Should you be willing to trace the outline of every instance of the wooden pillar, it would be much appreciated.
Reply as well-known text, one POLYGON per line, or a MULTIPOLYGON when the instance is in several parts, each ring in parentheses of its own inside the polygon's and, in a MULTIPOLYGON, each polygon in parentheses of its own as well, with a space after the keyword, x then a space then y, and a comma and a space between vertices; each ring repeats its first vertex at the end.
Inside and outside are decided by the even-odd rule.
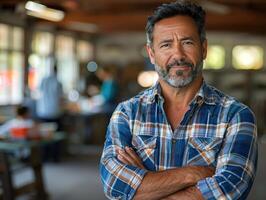
POLYGON ((30 160, 32 168, 34 173, 35 181, 35 188, 37 192, 38 199, 42 200, 46 200, 47 198, 47 194, 45 190, 44 182, 42 172, 42 159, 41 152, 41 148, 38 144, 38 146, 33 146, 31 149, 31 155, 30 160))
POLYGON ((3 188, 3 200, 14 200, 14 191, 11 174, 10 167, 6 153, 0 151, 0 177, 2 182, 3 188))

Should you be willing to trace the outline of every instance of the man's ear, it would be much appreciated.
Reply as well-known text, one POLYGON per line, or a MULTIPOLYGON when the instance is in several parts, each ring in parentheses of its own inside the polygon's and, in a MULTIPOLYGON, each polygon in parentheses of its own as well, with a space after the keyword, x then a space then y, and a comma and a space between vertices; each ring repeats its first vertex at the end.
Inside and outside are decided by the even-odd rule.
POLYGON ((202 44, 202 50, 203 60, 205 60, 207 56, 207 51, 208 45, 207 40, 206 38, 202 44))
POLYGON ((146 47, 146 50, 148 55, 150 59, 150 62, 153 64, 155 64, 154 51, 152 47, 150 47, 152 46, 147 44, 145 47, 146 47))

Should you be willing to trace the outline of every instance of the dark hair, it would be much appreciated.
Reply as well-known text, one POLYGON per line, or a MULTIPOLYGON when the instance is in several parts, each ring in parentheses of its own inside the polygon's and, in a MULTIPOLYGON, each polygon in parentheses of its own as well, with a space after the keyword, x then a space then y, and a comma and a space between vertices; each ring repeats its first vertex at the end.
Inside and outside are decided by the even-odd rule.
POLYGON ((18 106, 16 110, 17 115, 19 116, 23 116, 29 113, 29 111, 28 107, 24 106, 18 106))
POLYGON ((177 0, 177 1, 167 4, 163 4, 156 9, 153 14, 153 15, 148 17, 146 28, 147 42, 148 45, 151 45, 153 42, 153 33, 155 24, 159 21, 163 19, 173 17, 177 15, 181 15, 190 16, 195 22, 197 26, 200 37, 201 42, 202 42, 206 39, 205 26, 205 12, 201 6, 197 5, 197 4, 187 0, 177 0))

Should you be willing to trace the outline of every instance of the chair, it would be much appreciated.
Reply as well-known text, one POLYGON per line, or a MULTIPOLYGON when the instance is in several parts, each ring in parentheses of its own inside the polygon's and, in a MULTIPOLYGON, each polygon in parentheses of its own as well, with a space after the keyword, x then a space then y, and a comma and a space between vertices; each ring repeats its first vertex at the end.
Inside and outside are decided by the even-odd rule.
POLYGON ((0 151, 0 180, 2 183, 2 188, 3 190, 1 195, 0 193, 0 199, 7 200, 13 200, 17 197, 23 194, 27 194, 33 191, 36 195, 36 199, 41 200, 46 200, 47 198, 47 194, 45 190, 43 181, 42 172, 42 166, 39 148, 34 148, 34 146, 31 150, 31 155, 29 161, 30 162, 23 162, 22 165, 21 164, 19 168, 14 167, 14 163, 10 162, 9 156, 8 156, 7 152, 3 151, 0 151), (35 178, 33 182, 24 185, 20 187, 16 188, 13 186, 12 177, 14 175, 19 172, 22 167, 31 167, 33 170, 35 178))

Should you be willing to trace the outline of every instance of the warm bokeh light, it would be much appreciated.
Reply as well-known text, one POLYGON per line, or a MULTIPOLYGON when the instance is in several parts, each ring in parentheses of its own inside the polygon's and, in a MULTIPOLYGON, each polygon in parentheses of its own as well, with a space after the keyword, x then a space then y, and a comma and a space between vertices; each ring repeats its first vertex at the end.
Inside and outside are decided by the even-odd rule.
POLYGON ((205 62, 204 69, 222 69, 225 65, 225 48, 223 46, 219 45, 210 45, 208 48, 208 50, 207 57, 205 62))
POLYGON ((262 68, 263 64, 263 48, 262 48, 259 46, 254 46, 242 45, 238 45, 240 46, 235 46, 233 49, 233 58, 232 63, 233 61, 233 67, 237 69, 258 69, 262 68))
POLYGON ((77 53, 78 60, 81 62, 87 62, 91 59, 93 58, 93 45, 90 43, 84 40, 79 40, 77 43, 76 53, 77 53))
POLYGON ((153 85, 157 82, 158 78, 158 76, 157 72, 153 71, 145 71, 141 72, 138 76, 138 84, 142 86, 143 87, 149 87, 153 85))

